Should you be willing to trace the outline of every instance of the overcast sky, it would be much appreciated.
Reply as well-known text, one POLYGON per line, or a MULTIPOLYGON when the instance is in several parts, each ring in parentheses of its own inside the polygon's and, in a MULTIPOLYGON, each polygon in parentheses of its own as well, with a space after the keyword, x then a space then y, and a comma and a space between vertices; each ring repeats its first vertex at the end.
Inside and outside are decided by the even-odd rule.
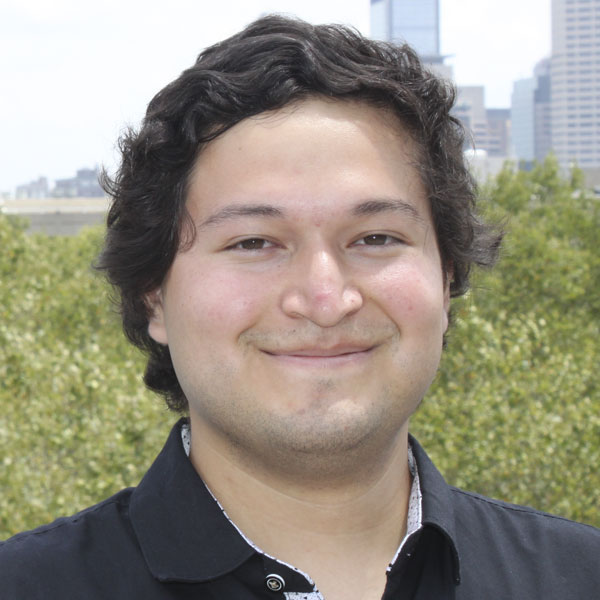
MULTIPOLYGON (((15 186, 43 175, 53 179, 73 176, 76 169, 101 164, 114 165, 114 143, 124 125, 138 123, 153 94, 190 65, 202 48, 230 35, 264 12, 286 12, 316 23, 329 22, 349 23, 369 35, 369 0, 173 0, 165 1, 139 0, 0 0, 0 191, 13 190, 15 186)), ((530 76, 536 62, 550 53, 550 0, 441 0, 441 50, 453 68, 458 85, 485 85, 487 107, 509 107, 513 80, 530 76)))

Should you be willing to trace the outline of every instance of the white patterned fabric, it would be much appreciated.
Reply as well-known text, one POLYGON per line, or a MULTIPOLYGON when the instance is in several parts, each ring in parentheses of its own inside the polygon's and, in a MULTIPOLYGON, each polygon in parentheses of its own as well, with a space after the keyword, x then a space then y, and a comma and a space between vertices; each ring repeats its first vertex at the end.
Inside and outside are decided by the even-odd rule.
POLYGON ((186 454, 189 458, 191 447, 191 434, 190 427, 188 423, 184 423, 181 428, 181 434, 183 446, 186 454))
POLYGON ((409 443, 408 454, 409 469, 413 478, 409 500, 407 516, 407 522, 406 533, 399 546, 393 559, 388 566, 387 571, 390 571, 397 559, 407 539, 414 533, 422 527, 422 495, 416 461, 411 447, 409 443))

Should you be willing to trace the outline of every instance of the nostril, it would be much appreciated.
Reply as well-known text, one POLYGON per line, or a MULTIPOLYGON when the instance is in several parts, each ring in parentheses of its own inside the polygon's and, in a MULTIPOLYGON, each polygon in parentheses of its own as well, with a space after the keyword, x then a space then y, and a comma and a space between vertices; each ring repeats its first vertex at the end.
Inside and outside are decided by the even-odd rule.
POLYGON ((285 294, 281 305, 284 313, 293 318, 305 318, 322 327, 328 327, 336 325, 347 316, 358 311, 363 306, 363 296, 356 288, 349 288, 339 291, 327 290, 313 291, 312 294, 305 290, 298 289, 292 290, 285 294))
POLYGON ((330 326, 336 324, 347 315, 356 311, 362 306, 362 297, 358 289, 349 283, 343 265, 332 251, 322 248, 318 250, 309 247, 297 255, 290 271, 288 287, 283 294, 281 307, 285 313, 295 318, 301 317, 306 318, 321 326, 330 326))

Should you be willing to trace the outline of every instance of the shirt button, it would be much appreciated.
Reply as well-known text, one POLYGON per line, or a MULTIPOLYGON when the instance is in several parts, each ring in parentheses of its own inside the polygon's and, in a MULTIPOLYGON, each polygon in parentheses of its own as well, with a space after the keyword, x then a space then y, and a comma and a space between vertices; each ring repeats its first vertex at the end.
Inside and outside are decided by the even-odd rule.
POLYGON ((269 574, 266 578, 266 586, 270 591, 277 592, 282 591, 285 587, 285 580, 280 576, 276 574, 269 574))

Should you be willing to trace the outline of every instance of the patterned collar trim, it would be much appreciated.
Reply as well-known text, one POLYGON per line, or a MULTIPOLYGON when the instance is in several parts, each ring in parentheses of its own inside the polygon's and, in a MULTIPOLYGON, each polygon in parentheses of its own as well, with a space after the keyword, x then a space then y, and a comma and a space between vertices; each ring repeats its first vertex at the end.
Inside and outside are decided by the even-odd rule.
MULTIPOLYGON (((422 496, 417 466, 411 445, 409 443, 408 452, 408 457, 409 469, 412 476, 412 482, 408 508, 406 533, 399 546, 393 559, 387 569, 387 573, 391 570, 408 538, 422 527, 422 496)), ((189 424, 184 422, 181 428, 181 438, 186 455, 189 457, 191 448, 191 432, 189 424)), ((221 509, 224 515, 237 530, 250 546, 263 555, 269 556, 244 535, 230 518, 208 487, 207 488, 221 509)), ((303 573, 308 580, 312 582, 308 576, 303 573)), ((295 567, 287 565, 297 571, 295 567)))

